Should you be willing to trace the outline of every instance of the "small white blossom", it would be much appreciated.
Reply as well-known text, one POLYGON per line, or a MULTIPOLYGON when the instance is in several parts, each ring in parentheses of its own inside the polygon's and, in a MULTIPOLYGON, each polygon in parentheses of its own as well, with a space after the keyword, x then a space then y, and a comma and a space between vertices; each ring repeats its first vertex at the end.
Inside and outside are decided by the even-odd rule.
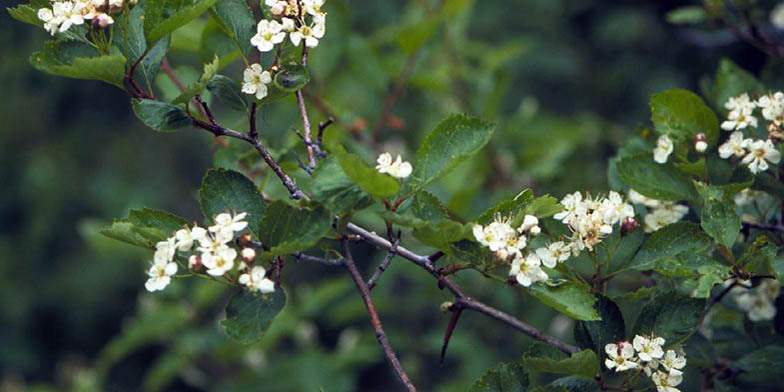
POLYGON ((661 346, 665 343, 665 339, 658 337, 647 337, 636 335, 633 340, 633 346, 636 351, 638 356, 642 361, 646 362, 660 359, 664 356, 664 352, 661 346))
POLYGON ((514 276, 519 284, 523 286, 528 287, 534 283, 540 281, 544 281, 548 279, 548 275, 541 269, 541 260, 534 254, 530 254, 524 257, 522 255, 518 254, 513 261, 509 274, 510 276, 514 276))
POLYGON ((284 31, 290 33, 297 29, 296 28, 295 20, 291 18, 285 18, 285 17, 281 19, 282 29, 284 31))
POLYGON ((171 237, 166 240, 161 241, 156 244, 156 251, 154 257, 154 262, 157 264, 163 264, 172 261, 177 250, 176 241, 175 237, 171 237))
POLYGON ((721 128, 727 131, 744 129, 750 125, 753 127, 757 127, 757 118, 753 116, 753 112, 756 108, 757 104, 749 98, 748 94, 746 93, 736 97, 730 97, 727 103, 725 103, 725 107, 729 112, 726 120, 721 124, 721 128))
POLYGON ((188 251, 193 247, 195 241, 200 241, 207 234, 207 230, 196 225, 191 229, 183 229, 179 230, 175 233, 175 237, 178 250, 183 252, 188 251))
POLYGON ((325 0, 301 0, 304 6, 307 13, 313 16, 320 16, 325 14, 321 9, 325 2, 325 0))
POLYGON ((667 135, 663 135, 658 138, 656 146, 653 151, 654 159, 655 162, 662 164, 666 163, 670 154, 673 152, 674 147, 673 143, 667 135))
POLYGON ((264 294, 275 292, 274 282, 265 277, 266 271, 262 266, 256 266, 251 269, 250 273, 245 273, 239 276, 239 283, 246 286, 251 291, 259 291, 264 294))
POLYGON ((667 350, 664 356, 659 362, 666 370, 670 371, 674 369, 679 370, 684 368, 687 362, 685 356, 679 354, 674 350, 667 350))
POLYGON ((274 20, 261 20, 257 26, 257 34, 251 38, 251 44, 257 47, 260 52, 267 52, 273 50, 275 44, 281 43, 285 38, 285 33, 283 30, 283 26, 278 22, 274 20))
POLYGON ((784 93, 779 91, 773 94, 761 96, 756 103, 762 110, 763 117, 777 126, 784 124, 784 93))
POLYGON ((288 4, 286 0, 265 0, 265 4, 269 7, 272 14, 277 16, 283 14, 286 9, 288 4))
POLYGON ((554 219, 562 221, 565 224, 569 224, 573 220, 584 213, 585 208, 582 202, 582 196, 579 191, 572 194, 566 195, 559 203, 565 208, 560 212, 554 215, 554 219))
POLYGON ((628 195, 629 201, 635 204, 640 204, 650 208, 655 208, 661 206, 661 201, 655 199, 649 198, 641 194, 634 189, 630 189, 628 195))
POLYGON ((565 262, 571 255, 571 250, 569 246, 562 241, 558 241, 552 243, 545 247, 536 250, 536 254, 540 259, 542 264, 549 268, 554 268, 557 263, 565 262))
POLYGON ((511 226, 510 220, 497 215, 493 221, 486 226, 476 225, 473 228, 473 233, 478 242, 487 247, 492 251, 501 259, 507 259, 511 256, 518 256, 527 245, 527 239, 525 235, 519 235, 518 231, 511 226))
POLYGON ((721 158, 726 159, 730 158, 732 156, 741 157, 746 154, 746 148, 751 141, 751 139, 744 139, 743 133, 739 131, 736 131, 732 133, 727 141, 719 147, 718 151, 721 158))
POLYGON ((635 351, 632 345, 628 342, 621 342, 618 344, 607 344, 605 347, 605 351, 609 357, 605 360, 605 366, 609 369, 615 369, 616 372, 624 371, 635 368, 639 366, 635 361, 634 354, 635 356, 635 351))
POLYGON ((228 213, 223 213, 216 215, 214 219, 215 225, 209 227, 208 230, 213 233, 218 233, 217 235, 224 238, 228 237, 232 237, 235 232, 241 231, 247 227, 248 223, 245 219, 248 214, 244 212, 233 216, 228 213))
POLYGON ((601 212, 602 210, 602 217, 605 223, 613 225, 623 220, 628 217, 634 217, 634 210, 633 206, 625 202, 619 193, 612 191, 610 191, 607 198, 602 201, 601 212))
POLYGON ((411 163, 403 161, 399 154, 393 163, 391 154, 387 153, 383 153, 378 157, 376 169, 381 173, 385 173, 397 178, 406 178, 411 174, 413 169, 411 163))
POLYGON ((243 261, 250 262, 254 260, 256 256, 256 251, 252 248, 247 247, 242 249, 241 253, 241 257, 243 261))
POLYGON ((522 233, 528 232, 534 235, 539 234, 541 230, 538 225, 539 221, 538 218, 532 215, 525 215, 522 225, 518 229, 519 232, 522 233))
POLYGON ((669 202, 664 202, 658 207, 647 213, 644 220, 646 232, 654 232, 668 225, 676 222, 682 219, 688 213, 689 209, 687 206, 669 202))
POLYGON ((697 151, 699 153, 703 153, 707 150, 708 146, 707 142, 703 141, 696 141, 695 144, 695 151, 697 151))
POLYGON ((319 45, 319 39, 323 38, 325 31, 325 24, 321 18, 314 18, 314 23, 311 25, 303 24, 297 29, 289 33, 290 40, 295 46, 299 46, 304 39, 306 47, 313 48, 319 45))
POLYGON ((234 261, 237 256, 237 252, 235 249, 228 247, 219 249, 216 253, 204 253, 202 256, 202 263, 207 269, 207 273, 213 276, 221 276, 232 269, 234 266, 234 261))
POLYGON ((757 140, 749 143, 748 145, 749 153, 742 159, 741 163, 747 164, 750 171, 754 174, 765 171, 769 168, 768 161, 774 164, 779 164, 782 155, 770 139, 766 140, 757 140))
POLYGON ((748 319, 755 322, 760 321, 770 320, 774 318, 777 312, 774 302, 780 291, 780 283, 774 279, 764 279, 758 286, 751 289, 740 288, 736 287, 732 292, 739 293, 735 297, 735 301, 739 308, 747 313, 748 319))
POLYGON ((262 69, 261 65, 257 63, 254 63, 244 70, 243 79, 242 92, 246 94, 253 95, 255 94, 256 98, 260 100, 266 96, 268 92, 267 84, 272 82, 271 74, 267 71, 262 69))
POLYGON ((651 377, 652 380, 656 386, 658 392, 680 392, 680 390, 674 387, 679 385, 682 381, 682 372, 678 370, 674 369, 668 372, 658 371, 652 374, 651 377))
POLYGON ((171 282, 171 278, 177 271, 177 264, 173 262, 161 262, 155 261, 147 272, 148 277, 149 277, 145 284, 146 290, 152 292, 164 289, 171 282))

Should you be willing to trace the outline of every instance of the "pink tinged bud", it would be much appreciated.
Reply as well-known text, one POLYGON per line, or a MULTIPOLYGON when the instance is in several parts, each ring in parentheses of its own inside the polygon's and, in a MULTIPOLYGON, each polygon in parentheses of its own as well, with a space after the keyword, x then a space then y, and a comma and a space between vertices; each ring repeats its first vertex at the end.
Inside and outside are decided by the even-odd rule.
POLYGON ((254 249, 250 248, 244 248, 241 253, 242 260, 249 264, 251 264, 254 260, 256 256, 256 253, 254 249))
POLYGON ((623 220, 622 225, 622 235, 626 235, 625 234, 635 230, 639 225, 638 221, 633 217, 627 217, 623 220))
POLYGON ((696 135, 695 135, 694 139, 695 143, 695 150, 700 153, 702 153, 706 151, 708 146, 707 141, 706 134, 704 133, 700 133, 696 135))
POLYGON ((198 268, 202 265, 201 261, 201 257, 197 255, 191 255, 188 260, 189 268, 193 269, 197 269, 198 268))

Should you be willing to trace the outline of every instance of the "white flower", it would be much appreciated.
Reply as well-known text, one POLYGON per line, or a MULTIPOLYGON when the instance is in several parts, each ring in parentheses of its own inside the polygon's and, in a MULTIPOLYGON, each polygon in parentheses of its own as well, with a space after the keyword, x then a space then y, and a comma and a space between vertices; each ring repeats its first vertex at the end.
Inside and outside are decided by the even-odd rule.
POLYGON ((232 236, 226 236, 226 231, 222 232, 214 233, 204 236, 198 240, 200 246, 196 249, 204 255, 207 254, 214 254, 226 248, 228 248, 227 243, 232 240, 232 236))
POLYGON ((674 387, 678 385, 682 382, 682 372, 678 370, 673 369, 668 372, 656 371, 651 377, 652 381, 653 381, 657 388, 657 392, 680 392, 680 390, 674 387))
POLYGON ((649 361, 641 363, 642 368, 646 375, 650 377, 654 371, 655 372, 658 369, 659 365, 659 361, 654 359, 654 360, 649 361))
POLYGON ((285 17, 281 19, 282 26, 282 30, 286 32, 293 32, 296 28, 295 20, 291 18, 285 18, 285 17))
POLYGON ((295 46, 299 46, 300 42, 304 40, 307 47, 312 48, 318 46, 319 40, 325 35, 325 24, 323 23, 323 19, 318 18, 314 18, 314 23, 311 25, 303 24, 297 29, 291 32, 289 35, 291 41, 295 46))
POLYGON ((326 0, 301 0, 304 6, 307 13, 313 16, 317 16, 325 14, 321 9, 326 0))
POLYGON ((215 216, 214 220, 215 224, 207 229, 213 233, 219 233, 216 235, 226 238, 231 238, 235 232, 241 231, 247 227, 248 223, 245 218, 248 214, 244 212, 233 216, 228 213, 222 213, 215 216))
POLYGON ((191 249, 195 241, 200 241, 205 235, 206 237, 207 231, 203 228, 196 225, 191 229, 184 229, 178 230, 175 234, 176 243, 179 251, 187 251, 191 249))
POLYGON ((629 204, 624 202, 623 199, 619 193, 611 191, 606 199, 602 200, 602 204, 601 209, 604 222, 610 225, 613 225, 628 217, 634 217, 634 208, 629 204))
POLYGON ((226 247, 220 249, 214 253, 204 253, 202 256, 202 263, 207 269, 207 273, 213 276, 221 276, 232 269, 234 265, 234 261, 237 256, 236 250, 232 248, 226 247))
POLYGON ((777 126, 784 124, 784 93, 780 92, 780 91, 770 95, 763 95, 758 99, 757 104, 762 110, 763 117, 777 126))
POLYGON ((679 370, 685 367, 687 361, 684 355, 679 355, 676 351, 672 350, 668 350, 665 354, 663 358, 659 362, 664 368, 669 371, 674 369, 679 370))
POLYGON ((538 218, 532 215, 525 215, 522 225, 518 229, 519 232, 522 233, 528 232, 534 235, 540 234, 541 230, 538 225, 538 218))
POLYGON ((662 346, 665 342, 665 339, 658 337, 652 337, 650 338, 636 335, 633 340, 633 346, 636 351, 638 356, 642 361, 646 362, 662 358, 664 353, 662 346))
POLYGON ((247 247, 243 248, 240 254, 242 259, 247 262, 251 262, 255 259, 256 255, 255 249, 247 247))
POLYGON ((63 19, 62 17, 55 17, 52 9, 46 8, 42 8, 38 10, 37 16, 40 20, 44 22, 44 29, 52 35, 56 33, 59 27, 60 23, 62 23, 63 19))
POLYGON ((751 101, 747 93, 745 93, 737 97, 730 97, 727 103, 725 103, 725 107, 729 112, 726 120, 721 124, 721 128, 728 131, 743 129, 750 125, 756 128, 757 124, 757 118, 752 115, 757 105, 754 101, 751 101))
POLYGON ((697 151, 699 153, 703 153, 707 150, 708 146, 707 142, 705 141, 700 140, 695 142, 695 151, 697 151))
POLYGON ((383 153, 378 157, 376 169, 381 173, 386 173, 397 178, 406 178, 411 174, 413 169, 411 163, 403 161, 399 154, 393 163, 391 154, 387 153, 383 153))
POLYGON ((286 9, 287 5, 287 1, 285 0, 265 0, 265 5, 267 5, 270 9, 273 15, 279 15, 283 14, 286 9))
POLYGON ((748 319, 755 322, 760 321, 770 320, 774 318, 777 312, 774 302, 780 291, 780 284, 778 280, 766 279, 761 282, 757 287, 750 289, 736 288, 740 293, 735 298, 736 303, 740 309, 747 313, 748 319))
POLYGON ((659 207, 661 203, 660 201, 655 199, 649 198, 641 194, 634 189, 630 189, 628 193, 628 200, 634 204, 641 204, 647 207, 652 208, 659 207))
POLYGON ((778 164, 781 158, 781 154, 774 144, 769 140, 757 140, 749 143, 748 145, 749 153, 742 159, 741 163, 747 164, 750 171, 754 174, 765 171, 769 168, 768 161, 774 164, 778 164))
POLYGON ((565 262, 571 255, 571 248, 562 241, 558 241, 550 244, 546 247, 540 248, 536 250, 536 254, 540 259, 542 264, 549 268, 554 268, 557 263, 565 262))
POLYGON ((285 33, 283 30, 283 26, 278 22, 274 20, 261 20, 257 26, 257 34, 251 38, 251 44, 257 47, 260 52, 264 52, 271 51, 274 47, 274 45, 282 42, 285 38, 285 33))
POLYGON ((515 276, 517 282, 523 286, 528 287, 534 283, 540 281, 544 281, 548 279, 548 275, 541 269, 541 260, 534 254, 530 254, 523 258, 519 253, 513 261, 509 274, 511 276, 515 276))
POLYGON ((562 211, 554 215, 554 219, 562 221, 564 224, 568 224, 575 218, 584 212, 584 207, 582 203, 582 196, 579 191, 572 194, 566 195, 560 202, 564 208, 562 211))
POLYGON ((109 15, 105 13, 98 13, 93 19, 94 23, 95 22, 97 21, 98 25, 103 28, 107 27, 109 25, 114 23, 114 19, 109 15))
POLYGON ((638 367, 638 364, 635 362, 634 357, 635 351, 631 344, 627 342, 621 342, 617 345, 612 343, 605 346, 605 351, 609 357, 605 361, 605 366, 609 369, 615 369, 616 372, 624 371, 638 367))
POLYGON ((262 69, 261 64, 255 63, 246 68, 243 75, 243 79, 242 92, 251 95, 255 94, 256 98, 260 100, 266 96, 268 92, 267 84, 272 83, 272 78, 269 72, 262 69))
POLYGON ((780 30, 784 29, 784 2, 781 2, 773 8, 769 16, 770 21, 773 26, 780 30))
POLYGON ((736 131, 731 134, 729 139, 723 144, 719 147, 718 151, 721 158, 726 159, 732 156, 741 157, 747 153, 745 149, 751 141, 751 139, 744 139, 743 133, 739 131, 736 131))
POLYGON ((154 262, 157 264, 164 264, 169 262, 173 260, 175 254, 177 249, 175 239, 174 237, 171 237, 166 240, 158 242, 156 245, 156 251, 154 255, 154 262))
POLYGON ((259 291, 264 294, 275 292, 274 282, 267 278, 265 278, 266 270, 260 266, 254 266, 250 272, 240 275, 239 279, 239 283, 245 285, 251 291, 259 291))
POLYGON ((667 135, 663 135, 658 138, 656 146, 653 151, 654 159, 657 163, 663 164, 667 162, 669 156, 673 151, 674 147, 672 142, 667 135))
POLYGON ((487 247, 492 251, 501 259, 506 259, 514 255, 520 255, 522 250, 527 246, 527 239, 525 235, 518 235, 518 231, 512 227, 509 220, 497 215, 494 221, 486 226, 476 225, 473 228, 473 233, 478 242, 487 247))
POLYGON ((747 188, 741 191, 736 195, 734 200, 736 205, 740 207, 743 206, 748 205, 754 202, 757 198, 761 196, 761 192, 747 188))
POLYGON ((157 260, 153 262, 151 267, 147 272, 149 277, 145 284, 146 289, 151 292, 162 290, 171 282, 171 278, 177 271, 177 264, 173 262, 158 262, 157 260))
POLYGON ((689 209, 687 206, 669 202, 664 202, 658 207, 647 213, 644 220, 646 232, 654 232, 668 225, 676 222, 682 219, 688 213, 689 209))

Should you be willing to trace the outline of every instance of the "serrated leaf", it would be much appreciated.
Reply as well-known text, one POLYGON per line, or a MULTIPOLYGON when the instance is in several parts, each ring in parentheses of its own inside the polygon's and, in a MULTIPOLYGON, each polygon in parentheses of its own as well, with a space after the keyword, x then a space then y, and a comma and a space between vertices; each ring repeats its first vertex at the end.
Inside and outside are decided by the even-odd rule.
POLYGON ((212 222, 215 215, 225 212, 240 213, 245 212, 249 230, 258 237, 261 232, 261 224, 267 205, 258 189, 252 181, 239 172, 222 169, 211 169, 204 177, 199 193, 199 198, 202 211, 208 222, 212 222))
POLYGON ((647 304, 642 308, 634 326, 632 335, 654 335, 662 337, 666 340, 666 346, 672 346, 684 341, 695 332, 706 304, 706 300, 693 298, 675 291, 667 291, 657 295, 647 304))
POLYGON ((399 189, 399 184, 393 177, 381 173, 364 163, 358 156, 351 154, 340 148, 334 154, 347 177, 359 186, 362 190, 375 197, 382 199, 388 198, 396 194, 399 189))
POLYGON ((418 218, 424 220, 433 220, 448 219, 449 215, 446 209, 440 201, 433 194, 423 191, 421 191, 416 193, 412 199, 412 202, 410 208, 412 213, 418 218))
POLYGON ((549 195, 543 195, 533 200, 528 204, 523 212, 524 215, 533 215, 540 219, 548 218, 562 211, 563 207, 560 203, 558 199, 549 195))
POLYGON ((594 306, 596 299, 591 292, 589 287, 575 282, 569 282, 554 287, 546 284, 539 283, 535 284, 528 288, 528 292, 549 306, 561 313, 576 320, 599 320, 600 316, 594 306))
POLYGON ((210 10, 210 14, 213 18, 224 30, 229 37, 234 41, 237 46, 246 56, 250 56, 252 48, 250 41, 256 31, 256 21, 251 10, 246 1, 242 0, 223 0, 217 2, 210 10))
POLYGON ((207 87, 208 91, 222 102, 232 109, 240 111, 248 111, 248 106, 245 97, 241 90, 241 86, 237 82, 230 78, 223 75, 216 75, 208 82, 207 87))
POLYGON ((179 28, 201 15, 214 5, 219 0, 147 0, 144 25, 145 34, 149 44, 155 43, 166 35, 179 28))
POLYGON ((676 222, 654 232, 637 253, 632 262, 631 268, 642 270, 651 269, 657 260, 673 257, 683 253, 697 254, 706 252, 711 248, 712 242, 711 238, 701 230, 696 224, 688 222, 676 222))
POLYGON ((283 92, 294 92, 303 88, 310 81, 310 77, 308 69, 300 64, 295 63, 287 65, 274 75, 274 85, 283 92))
MULTIPOLYGON (((546 346, 541 349, 546 349, 553 352, 546 355, 542 355, 535 350, 526 354, 523 359, 523 363, 526 369, 541 372, 570 375, 591 379, 601 372, 599 360, 594 352, 590 350, 583 350, 569 356, 550 346, 546 346)), ((545 346, 542 344, 537 344, 537 346, 545 346)))
POLYGON ((176 231, 186 226, 188 221, 170 213, 152 209, 143 209, 141 210, 132 210, 126 218, 114 221, 111 226, 105 228, 100 231, 104 236, 134 245, 150 249, 154 249, 156 243, 169 237, 176 231))
POLYGON ((216 74, 220 64, 219 58, 216 54, 212 62, 204 64, 202 74, 197 82, 190 86, 171 102, 174 104, 186 104, 197 95, 201 93, 207 86, 210 81, 216 74))
POLYGON ((120 42, 119 46, 128 60, 128 69, 141 57, 144 57, 134 70, 134 78, 140 79, 143 86, 151 89, 170 44, 171 38, 167 35, 148 50, 143 26, 145 15, 145 7, 146 1, 140 1, 128 13, 121 18, 122 28, 115 27, 116 35, 115 42, 120 42))
POLYGON ((628 233, 623 237, 621 238, 611 256, 608 272, 614 272, 626 268, 632 261, 638 250, 645 240, 645 235, 644 231, 640 226, 638 228, 628 233))
POLYGON ((222 327, 231 338, 243 344, 250 344, 261 340, 278 314, 284 307, 286 303, 286 295, 283 287, 277 287, 274 293, 263 295, 250 292, 246 290, 239 291, 233 295, 226 306, 226 319, 221 322, 222 327))
POLYGON ((340 216, 353 209, 360 209, 372 204, 372 200, 369 195, 361 190, 343 171, 337 159, 333 156, 329 156, 326 160, 321 161, 313 174, 313 199, 321 203, 334 214, 340 216))
POLYGON ((624 183, 645 196, 659 200, 677 201, 682 200, 696 200, 698 196, 693 184, 689 176, 681 172, 671 164, 659 164, 654 161, 651 153, 646 152, 623 158, 617 162, 617 171, 620 178, 624 183))
POLYGON ((413 163, 413 171, 405 184, 405 193, 410 193, 421 189, 445 175, 459 164, 474 155, 489 142, 495 128, 494 124, 466 115, 452 115, 441 122, 430 132, 417 152, 413 163))
POLYGON ((533 199, 533 193, 531 190, 527 189, 519 193, 515 198, 500 201, 494 206, 486 210, 476 219, 476 223, 485 225, 493 221, 496 215, 499 215, 503 217, 515 216, 525 208, 533 199))
POLYGON ((275 201, 268 206, 261 224, 261 228, 258 237, 270 249, 269 254, 275 256, 288 254, 306 250, 313 246, 325 235, 329 232, 333 217, 327 209, 316 203, 304 203, 300 206, 293 206, 281 201, 275 201))
POLYGON ((500 363, 487 370, 484 375, 480 378, 470 387, 469 392, 527 392, 529 385, 529 378, 521 362, 521 361, 516 362, 500 363))
POLYGON ((652 121, 657 132, 661 135, 667 134, 681 140, 691 142, 696 134, 703 133, 707 136, 708 145, 715 145, 718 138, 718 119, 711 109, 706 105, 700 97, 686 90, 680 89, 670 89, 653 96, 650 101, 650 107, 652 115, 652 121))
POLYGON ((54 75, 78 79, 95 80, 103 81, 122 88, 126 61, 125 57, 118 53, 107 55, 100 55, 92 48, 85 44, 73 41, 47 41, 44 45, 44 49, 35 52, 30 56, 30 61, 34 68, 40 71, 54 75))
POLYGON ((758 275, 768 275, 778 278, 778 274, 774 266, 774 258, 776 257, 778 248, 764 236, 758 236, 753 243, 749 244, 744 253, 739 260, 739 264, 743 266, 748 272, 758 275))
POLYGON ((737 214, 735 202, 733 196, 721 188, 715 187, 699 182, 695 182, 696 189, 704 201, 704 205, 701 211, 701 227, 719 243, 731 250, 740 232, 741 226, 740 216, 737 214))
POLYGON ((725 114, 727 110, 724 106, 730 97, 738 96, 744 93, 748 93, 752 99, 755 99, 755 95, 764 93, 766 90, 764 85, 756 79, 754 75, 740 67, 727 58, 722 59, 716 72, 715 78, 712 90, 712 99, 717 109, 725 114))
POLYGON ((607 344, 622 341, 625 337, 625 323, 620 308, 611 300, 603 296, 597 295, 597 301, 594 306, 601 319, 597 321, 579 321, 575 324, 574 331, 574 335, 575 341, 580 348, 592 350, 600 355, 601 364, 606 354, 604 348, 607 344))
POLYGON ((183 109, 175 105, 150 99, 133 99, 132 104, 133 110, 139 120, 149 127, 156 131, 167 132, 174 131, 186 127, 191 124, 191 120, 183 109))

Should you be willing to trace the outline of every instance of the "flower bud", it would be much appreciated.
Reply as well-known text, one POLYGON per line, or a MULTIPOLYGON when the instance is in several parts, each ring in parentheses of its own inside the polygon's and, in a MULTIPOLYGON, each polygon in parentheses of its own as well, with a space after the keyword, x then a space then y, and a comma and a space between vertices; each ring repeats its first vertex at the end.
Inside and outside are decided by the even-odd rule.
POLYGON ((624 235, 630 232, 635 230, 639 225, 638 221, 633 217, 626 217, 623 221, 621 227, 621 234, 624 235))
POLYGON ((529 229, 529 233, 535 236, 541 233, 541 228, 537 225, 535 226, 534 226, 529 229))
POLYGON ((255 259, 256 255, 256 253, 254 249, 246 247, 246 248, 242 249, 241 254, 242 260, 246 262, 248 264, 252 264, 255 259))
POLYGON ((695 150, 700 153, 701 153, 705 152, 708 146, 706 139, 706 134, 704 133, 700 133, 696 135, 695 136, 695 150))
POLYGON ((114 23, 114 22, 113 18, 109 15, 105 13, 100 13, 92 19, 92 23, 94 27, 99 28, 105 28, 109 25, 114 23))
POLYGON ((453 302, 445 301, 447 302, 443 302, 440 306, 440 311, 445 313, 451 310, 449 309, 454 305, 453 302))
POLYGON ((189 257, 188 264, 190 269, 196 269, 202 266, 201 259, 202 258, 198 255, 192 255, 189 257))
MULTIPOLYGON (((523 223, 520 229, 523 232, 528 231, 538 225, 538 218, 532 215, 525 215, 523 223)), ((534 234, 536 233, 531 233, 534 234)))

